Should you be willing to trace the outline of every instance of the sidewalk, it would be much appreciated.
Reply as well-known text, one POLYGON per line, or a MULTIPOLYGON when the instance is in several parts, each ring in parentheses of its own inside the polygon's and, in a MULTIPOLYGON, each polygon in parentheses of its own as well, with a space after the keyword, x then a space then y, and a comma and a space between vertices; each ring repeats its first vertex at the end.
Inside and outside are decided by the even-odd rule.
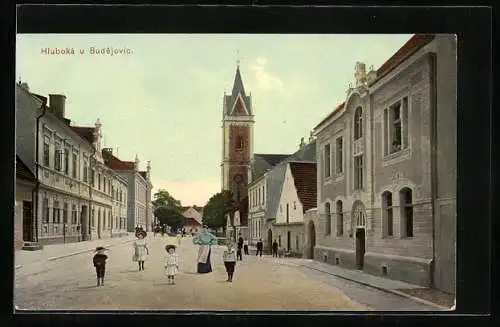
MULTIPOLYGON (((417 291, 426 289, 425 287, 387 278, 380 277, 358 270, 352 270, 310 259, 296 258, 281 258, 273 261, 282 264, 300 266, 319 271, 325 273, 369 287, 388 293, 411 299, 416 302, 442 310, 452 310, 449 308, 421 298, 410 295, 409 293, 416 293, 417 291)), ((249 252, 255 256, 256 246, 249 246, 249 252)), ((263 257, 272 260, 268 255, 263 257)))
POLYGON ((359 270, 355 270, 347 269, 321 262, 308 259, 289 259, 292 260, 297 260, 298 265, 326 273, 366 286, 370 287, 389 293, 404 297, 423 304, 434 307, 440 310, 450 310, 450 307, 445 307, 433 302, 417 297, 411 295, 402 291, 419 290, 425 289, 425 287, 404 282, 376 276, 367 273, 359 270))
POLYGON ((48 261, 56 260, 62 258, 83 253, 94 251, 97 246, 112 247, 118 244, 121 244, 131 242, 136 239, 132 232, 129 235, 121 237, 87 241, 61 244, 55 244, 45 245, 42 250, 36 251, 29 251, 21 250, 15 251, 15 268, 18 269, 28 266, 48 261))

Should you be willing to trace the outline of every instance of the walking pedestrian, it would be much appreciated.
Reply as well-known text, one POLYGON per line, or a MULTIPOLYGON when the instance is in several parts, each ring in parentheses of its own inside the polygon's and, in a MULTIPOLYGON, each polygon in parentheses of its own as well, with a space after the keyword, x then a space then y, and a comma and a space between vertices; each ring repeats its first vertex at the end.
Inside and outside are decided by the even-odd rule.
POLYGON ((249 240, 245 239, 244 240, 243 246, 244 252, 245 255, 249 255, 249 251, 248 247, 249 243, 248 245, 248 241, 249 240))
POLYGON ((244 240, 240 232, 239 235, 237 247, 237 258, 238 260, 242 260, 242 252, 244 240))
POLYGON ((230 241, 227 245, 227 250, 224 251, 223 255, 223 259, 228 278, 227 280, 228 282, 232 282, 234 272, 236 264, 237 259, 236 258, 233 246, 231 242, 230 241))
POLYGON ((263 251, 263 244, 262 239, 259 239, 258 243, 257 241, 257 246, 256 257, 258 254, 261 258, 262 257, 263 251))
POLYGON ((276 240, 274 240, 274 242, 272 244, 272 256, 274 257, 278 257, 278 244, 276 240))
POLYGON ((96 270, 97 280, 97 286, 101 286, 104 284, 105 268, 106 264, 107 256, 105 253, 106 249, 100 246, 96 248, 95 253, 96 253, 93 258, 93 264, 96 270))
POLYGON ((174 278, 177 273, 178 273, 179 269, 179 258, 178 254, 175 253, 176 248, 175 245, 167 245, 165 249, 166 249, 167 253, 164 266, 165 266, 165 275, 167 275, 168 279, 168 284, 175 284, 174 278))
POLYGON ((180 231, 178 231, 176 236, 178 245, 181 245, 182 237, 182 232, 180 231))
POLYGON ((138 233, 137 238, 138 238, 134 243, 134 251, 133 260, 134 262, 138 262, 139 267, 139 271, 144 270, 144 263, 147 259, 147 255, 149 255, 149 251, 145 238, 148 234, 144 231, 138 233))

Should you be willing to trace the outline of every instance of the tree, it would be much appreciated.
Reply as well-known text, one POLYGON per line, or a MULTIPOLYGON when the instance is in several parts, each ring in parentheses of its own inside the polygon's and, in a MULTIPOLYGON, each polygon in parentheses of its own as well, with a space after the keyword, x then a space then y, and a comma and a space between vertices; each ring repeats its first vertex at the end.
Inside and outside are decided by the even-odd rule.
POLYGON ((154 211, 154 215, 157 217, 161 224, 165 224, 169 226, 173 229, 177 229, 183 227, 186 221, 184 216, 182 215, 182 211, 181 202, 170 195, 168 191, 161 189, 154 194, 154 199, 153 203, 154 211))
POLYGON ((211 228, 217 229, 221 227, 225 230, 226 224, 226 215, 233 209, 234 205, 233 197, 232 196, 232 192, 226 190, 216 194, 211 197, 205 207, 204 207, 202 220, 203 224, 211 228))

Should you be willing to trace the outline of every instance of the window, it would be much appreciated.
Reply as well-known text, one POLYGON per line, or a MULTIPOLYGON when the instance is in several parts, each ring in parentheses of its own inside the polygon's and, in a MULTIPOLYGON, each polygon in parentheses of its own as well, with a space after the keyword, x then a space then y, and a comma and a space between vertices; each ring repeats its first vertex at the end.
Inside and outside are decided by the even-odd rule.
POLYGON ((44 198, 43 201, 43 223, 47 224, 49 221, 49 217, 50 213, 49 208, 49 200, 48 198, 44 198))
POLYGON ((244 140, 242 135, 238 135, 236 138, 236 145, 235 147, 237 151, 242 151, 244 147, 244 140))
POLYGON ((354 157, 354 188, 358 190, 363 188, 363 159, 362 155, 360 155, 354 157))
POLYGON ((342 137, 338 137, 336 140, 336 172, 337 174, 341 174, 343 171, 343 142, 342 137))
POLYGON ((363 135, 363 125, 362 108, 360 107, 358 107, 355 112, 354 119, 354 139, 356 140, 362 137, 363 135))
POLYGON ((287 202, 286 207, 286 222, 289 223, 289 205, 287 202))
POLYGON ((88 182, 88 169, 89 169, 87 160, 85 158, 84 162, 83 175, 83 180, 84 182, 88 182))
POLYGON ((92 212, 91 227, 95 227, 95 207, 94 209, 93 207, 92 212))
POLYGON ((299 236, 297 233, 295 241, 295 248, 297 252, 300 252, 299 247, 299 236))
POLYGON ((98 186, 98 190, 101 190, 101 176, 100 172, 97 176, 98 186))
POLYGON ((72 223, 73 225, 77 225, 78 224, 77 213, 76 205, 72 205, 72 223))
POLYGON ((61 171, 61 153, 60 144, 56 143, 56 145, 54 149, 54 169, 58 171, 61 171))
POLYGON ((393 236, 393 216, 392 197, 392 193, 388 191, 387 191, 382 194, 383 219, 384 225, 383 237, 389 236, 393 236))
POLYGON ((69 168, 70 150, 67 148, 65 148, 64 153, 64 166, 65 174, 68 175, 69 175, 69 168))
POLYGON ((95 170, 92 170, 91 179, 91 183, 94 188, 95 188, 96 184, 96 174, 95 170))
POLYGON ((63 223, 66 224, 67 224, 68 220, 68 203, 64 203, 63 208, 63 223))
POLYGON ((54 201, 53 208, 53 223, 60 223, 60 212, 59 203, 58 201, 54 201))
POLYGON ((44 140, 43 155, 43 162, 44 166, 49 167, 50 165, 50 145, 48 140, 46 139, 44 140))
POLYGON ((106 192, 106 188, 107 184, 106 181, 106 177, 103 177, 103 192, 106 192))
POLYGON ((402 231, 401 235, 404 237, 413 237, 413 212, 412 195, 412 191, 408 188, 403 188, 400 192, 401 216, 401 225, 402 231))
POLYGON ((265 188, 266 187, 262 186, 262 195, 263 193, 262 200, 262 205, 266 204, 265 203, 265 188))
POLYGON ((294 210, 296 210, 296 201, 294 201, 293 206, 294 210))
POLYGON ((330 144, 328 144, 324 146, 324 176, 326 177, 330 177, 331 175, 330 167, 331 165, 331 161, 330 144))
POLYGON ((388 109, 384 110, 384 137, 385 149, 384 151, 385 155, 395 153, 403 149, 408 147, 408 98, 406 96, 389 107, 388 109))
POLYGON ((336 203, 337 224, 337 236, 343 236, 343 206, 342 201, 338 200, 336 203))
POLYGON ((78 157, 76 153, 73 153, 72 169, 72 176, 73 178, 77 178, 78 164, 78 157))
POLYGON ((261 200, 261 198, 260 187, 258 190, 258 204, 260 204, 261 200))
POLYGON ((326 203, 325 204, 325 235, 330 235, 331 231, 331 220, 330 203, 328 202, 326 203))

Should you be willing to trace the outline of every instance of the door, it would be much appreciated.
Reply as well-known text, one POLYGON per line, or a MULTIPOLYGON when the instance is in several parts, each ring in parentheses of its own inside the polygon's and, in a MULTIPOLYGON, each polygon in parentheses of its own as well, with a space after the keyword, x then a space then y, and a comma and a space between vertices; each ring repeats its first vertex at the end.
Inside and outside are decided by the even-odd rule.
POLYGON ((288 231, 287 234, 287 250, 290 251, 291 249, 291 231, 288 231))
POLYGON ((357 228, 356 231, 356 263, 357 269, 362 269, 364 264, 365 244, 365 229, 363 228, 357 228))
POLYGON ((23 201, 23 241, 33 241, 33 221, 32 206, 32 202, 28 201, 23 201))
POLYGON ((316 242, 316 236, 314 223, 311 221, 310 220, 309 227, 309 259, 314 259, 314 250, 316 242))
POLYGON ((273 240, 272 230, 270 228, 268 231, 268 245, 269 251, 271 254, 272 250, 272 246, 273 240))

